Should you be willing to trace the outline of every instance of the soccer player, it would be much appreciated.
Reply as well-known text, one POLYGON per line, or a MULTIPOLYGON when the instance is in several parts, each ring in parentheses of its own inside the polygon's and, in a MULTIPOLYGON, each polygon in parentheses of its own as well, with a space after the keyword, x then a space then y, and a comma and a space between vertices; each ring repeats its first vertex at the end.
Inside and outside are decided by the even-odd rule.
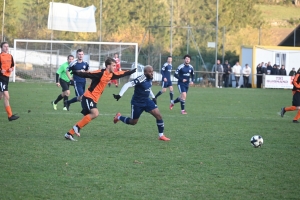
MULTIPOLYGON (((120 61, 119 57, 117 53, 115 53, 114 56, 114 60, 116 61, 116 65, 115 72, 121 71, 121 68, 120 61)), ((110 88, 111 83, 114 83, 117 88, 118 86, 118 80, 111 80, 109 84, 108 84, 110 88)))
POLYGON ((193 67, 190 63, 191 59, 191 56, 190 55, 186 55, 182 58, 184 59, 184 63, 178 66, 177 70, 175 71, 175 75, 174 75, 178 80, 178 87, 180 95, 179 97, 174 100, 174 103, 173 105, 170 106, 170 109, 173 109, 174 104, 176 104, 176 103, 180 102, 181 106, 181 114, 187 114, 187 112, 185 110, 185 102, 187 95, 188 90, 189 88, 189 84, 193 84, 194 75, 194 71, 193 67), (190 80, 191 77, 191 82, 190 80))
POLYGON ((67 110, 66 103, 67 100, 70 93, 69 87, 70 83, 70 79, 68 77, 66 72, 67 68, 72 61, 74 60, 74 56, 73 55, 69 55, 67 58, 67 62, 63 63, 59 68, 56 73, 56 83, 57 87, 60 87, 60 85, 62 89, 62 93, 59 95, 58 96, 56 100, 51 102, 52 105, 54 110, 57 110, 57 104, 60 100, 64 99, 64 106, 63 110, 67 110))
POLYGON ((286 107, 281 108, 281 117, 283 117, 285 113, 285 112, 289 111, 293 111, 298 110, 297 114, 296 115, 293 120, 293 123, 299 123, 300 115, 300 68, 299 68, 292 82, 293 86, 292 92, 293 96, 292 106, 286 107))
POLYGON ((171 140, 164 135, 164 122, 157 106, 155 97, 151 89, 153 76, 153 70, 152 66, 148 65, 144 69, 144 74, 139 76, 135 79, 125 84, 122 88, 118 95, 113 94, 114 98, 118 101, 123 95, 129 87, 135 87, 131 102, 131 118, 122 116, 119 112, 116 115, 113 120, 115 124, 119 121, 121 121, 127 124, 133 125, 137 124, 140 116, 144 111, 148 112, 153 115, 156 119, 158 130, 159 136, 159 140, 167 141, 171 140), (150 94, 153 99, 152 100, 149 98, 150 94))
POLYGON ((9 101, 9 95, 8 88, 9 78, 11 73, 14 69, 14 62, 13 58, 11 54, 9 54, 9 46, 7 42, 2 42, 0 45, 1 49, 0 60, 0 100, 3 98, 5 110, 6 110, 9 122, 10 121, 16 120, 20 117, 16 115, 13 115, 9 101))
POLYGON ((162 90, 158 92, 155 96, 155 100, 156 99, 163 93, 167 91, 166 90, 169 86, 170 94, 170 108, 171 110, 174 105, 173 96, 173 88, 171 79, 172 63, 172 56, 168 56, 167 61, 163 66, 161 70, 162 78, 162 90))
POLYGON ((84 72, 74 71, 74 75, 85 78, 89 78, 92 80, 90 85, 88 89, 84 94, 81 101, 82 109, 81 113, 85 116, 79 121, 65 134, 65 138, 72 141, 76 141, 73 136, 75 134, 80 138, 80 130, 92 120, 96 118, 100 114, 97 107, 97 103, 106 86, 110 80, 119 78, 130 75, 136 71, 136 69, 129 71, 122 71, 114 72, 116 65, 116 61, 111 58, 106 58, 105 63, 106 69, 103 69, 91 72, 84 72))
POLYGON ((86 79, 79 76, 74 73, 74 72, 87 71, 89 70, 89 64, 85 61, 83 60, 84 56, 84 53, 82 49, 78 49, 76 52, 77 56, 77 59, 70 63, 69 67, 67 69, 67 75, 70 80, 74 81, 74 86, 76 97, 72 98, 71 100, 65 101, 65 105, 68 111, 69 111, 70 104, 74 103, 78 101, 80 102, 85 91, 85 89, 86 79), (73 77, 71 77, 70 72, 70 70, 73 74, 73 77))

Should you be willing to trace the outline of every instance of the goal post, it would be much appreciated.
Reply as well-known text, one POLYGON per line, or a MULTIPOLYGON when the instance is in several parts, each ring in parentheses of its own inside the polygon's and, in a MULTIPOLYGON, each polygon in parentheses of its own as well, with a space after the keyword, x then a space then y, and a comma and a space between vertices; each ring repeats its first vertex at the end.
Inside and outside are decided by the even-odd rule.
POLYGON ((85 55, 84 60, 88 62, 90 66, 90 72, 104 67, 104 62, 107 57, 114 57, 114 54, 118 53, 121 64, 121 69, 129 70, 133 68, 137 68, 138 58, 138 43, 107 42, 85 41, 36 40, 16 39, 14 41, 13 53, 11 52, 14 58, 15 64, 15 69, 12 75, 12 81, 35 81, 54 82, 56 72, 60 65, 66 62, 68 55, 72 55, 76 58, 76 49, 82 49, 85 55))

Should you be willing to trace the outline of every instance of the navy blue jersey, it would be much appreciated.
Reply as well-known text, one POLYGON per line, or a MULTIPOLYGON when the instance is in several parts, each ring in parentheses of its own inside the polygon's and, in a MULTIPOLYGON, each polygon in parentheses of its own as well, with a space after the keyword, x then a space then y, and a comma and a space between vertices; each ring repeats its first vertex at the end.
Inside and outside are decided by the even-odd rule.
POLYGON ((131 102, 133 104, 137 104, 142 105, 146 103, 149 98, 151 92, 153 94, 151 91, 152 84, 152 80, 151 79, 147 79, 147 78, 144 74, 137 77, 137 78, 131 81, 132 86, 134 86, 135 87, 131 102))
POLYGON ((190 77, 193 81, 194 77, 194 73, 193 66, 189 64, 188 65, 182 64, 181 63, 177 69, 174 76, 178 79, 178 84, 183 84, 188 85, 190 81, 190 77), (188 80, 185 82, 183 82, 183 78, 184 79, 188 80))
MULTIPOLYGON (((78 61, 79 60, 74 60, 74 61, 70 63, 68 68, 66 69, 71 72, 72 71, 88 71, 89 69, 89 65, 86 61, 82 61, 80 64, 78 61)), ((87 79, 77 76, 79 75, 74 74, 73 76, 73 80, 77 82, 85 82, 86 80, 87 79)))
POLYGON ((166 63, 165 63, 162 68, 161 70, 162 78, 162 82, 165 77, 169 82, 171 78, 172 64, 166 63))

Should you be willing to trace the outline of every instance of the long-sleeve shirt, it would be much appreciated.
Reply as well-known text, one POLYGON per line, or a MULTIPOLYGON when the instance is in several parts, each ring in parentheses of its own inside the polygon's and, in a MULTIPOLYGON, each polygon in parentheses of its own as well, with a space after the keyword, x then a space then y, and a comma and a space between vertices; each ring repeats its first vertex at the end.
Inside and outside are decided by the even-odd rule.
POLYGON ((193 82, 194 77, 194 73, 193 66, 189 64, 188 65, 182 64, 180 65, 179 66, 175 72, 174 76, 178 79, 178 84, 181 84, 188 85, 190 81, 190 77, 193 82), (187 82, 183 82, 184 78, 186 81, 187 82))
POLYGON ((251 71, 250 67, 244 67, 242 71, 243 75, 244 76, 248 77, 250 75, 251 71))
POLYGON ((241 74, 241 66, 239 65, 234 65, 232 69, 232 71, 234 74, 234 76, 238 76, 238 78, 241 74))

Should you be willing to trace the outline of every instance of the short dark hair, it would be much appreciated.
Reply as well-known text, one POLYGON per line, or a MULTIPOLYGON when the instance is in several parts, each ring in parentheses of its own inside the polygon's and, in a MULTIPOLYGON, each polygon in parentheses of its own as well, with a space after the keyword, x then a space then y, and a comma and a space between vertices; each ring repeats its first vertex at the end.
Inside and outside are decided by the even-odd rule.
POLYGON ((4 44, 8 44, 8 42, 2 42, 0 45, 1 49, 2 48, 4 44))
POLYGON ((108 67, 106 66, 113 64, 111 63, 116 63, 116 62, 113 58, 109 57, 107 57, 107 59, 105 61, 105 67, 108 67))
POLYGON ((172 58, 172 56, 168 56, 167 59, 170 58, 172 58))
POLYGON ((187 57, 191 59, 191 56, 187 54, 182 58, 185 59, 187 57))
POLYGON ((82 49, 78 49, 76 52, 76 54, 80 52, 84 52, 83 51, 82 49))
POLYGON ((74 56, 72 55, 68 55, 67 59, 70 59, 68 58, 73 57, 74 59, 74 56))

